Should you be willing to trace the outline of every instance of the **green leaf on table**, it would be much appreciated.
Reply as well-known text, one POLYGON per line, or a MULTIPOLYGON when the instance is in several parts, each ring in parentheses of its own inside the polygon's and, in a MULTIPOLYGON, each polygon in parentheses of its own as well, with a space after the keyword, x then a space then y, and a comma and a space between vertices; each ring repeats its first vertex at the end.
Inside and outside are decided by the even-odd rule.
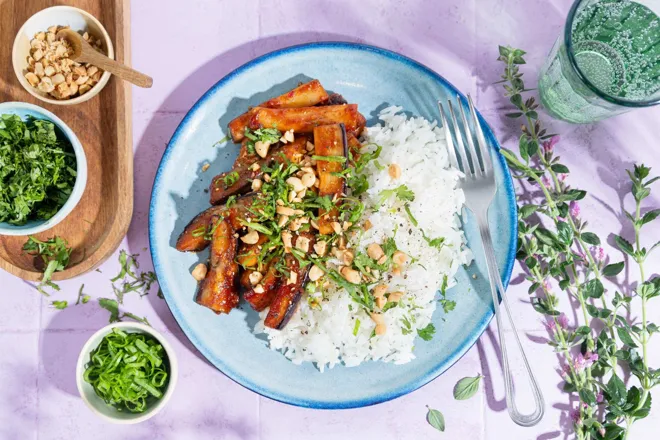
POLYGON ((622 262, 617 262, 619 263, 613 263, 606 266, 602 269, 602 274, 609 277, 618 275, 624 268, 626 263, 622 262))
POLYGON ((66 301, 52 301, 51 304, 54 308, 60 310, 64 309, 68 306, 68 302, 66 301))
POLYGON ((479 388, 479 386, 482 376, 478 374, 477 376, 473 377, 466 377, 458 381, 455 386, 453 390, 453 395, 456 400, 466 400, 470 398, 475 395, 479 388))
POLYGON ((614 239, 617 246, 621 251, 631 256, 634 256, 635 252, 630 242, 618 235, 615 235, 614 239))
POLYGON ((109 322, 111 323, 119 321, 119 313, 118 304, 116 300, 104 298, 99 298, 98 302, 99 302, 100 307, 104 308, 110 312, 109 322))
POLYGON ((632 348, 633 348, 637 347, 628 330, 628 329, 622 327, 618 327, 617 329, 617 333, 622 342, 626 345, 632 348))
POLYGON ((600 245, 601 241, 597 235, 591 232, 584 232, 580 234, 580 238, 585 242, 592 245, 596 246, 600 245))
POLYGON ((445 427, 445 422, 443 414, 439 411, 431 408, 427 406, 428 411, 426 418, 428 423, 433 427, 439 431, 444 433, 445 427))
POLYGON ((553 164, 551 167, 552 171, 556 172, 557 173, 566 174, 570 172, 568 168, 565 165, 557 163, 558 164, 553 164))
POLYGON ((583 290, 586 296, 592 298, 599 298, 603 295, 604 289, 602 282, 598 279, 595 278, 590 280, 583 284, 583 290))
POLYGON ((511 113, 506 113, 505 116, 511 118, 517 118, 523 115, 522 114, 521 112, 513 112, 511 113))

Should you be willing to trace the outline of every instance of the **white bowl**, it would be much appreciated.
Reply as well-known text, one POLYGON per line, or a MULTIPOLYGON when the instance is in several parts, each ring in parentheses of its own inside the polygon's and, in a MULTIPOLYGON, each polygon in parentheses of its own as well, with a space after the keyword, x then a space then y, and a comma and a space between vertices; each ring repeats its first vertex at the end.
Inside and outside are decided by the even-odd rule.
POLYGON ((55 6, 41 10, 28 19, 20 29, 15 39, 12 52, 12 60, 15 73, 19 81, 28 92, 37 98, 50 104, 65 105, 71 105, 87 101, 99 93, 110 79, 111 74, 105 70, 99 82, 83 95, 70 99, 58 100, 30 85, 24 76, 27 71, 28 63, 27 59, 30 53, 30 42, 38 32, 46 31, 48 27, 56 25, 64 26, 68 25, 73 31, 85 31, 102 41, 103 52, 110 58, 114 59, 114 50, 112 42, 106 30, 96 18, 84 10, 69 6, 55 6))
POLYGON ((110 422, 120 424, 133 424, 143 422, 156 415, 168 402, 177 384, 178 372, 178 364, 174 350, 161 333, 149 326, 133 322, 117 322, 106 326, 90 337, 83 347, 78 359, 76 371, 76 381, 78 390, 83 400, 94 413, 110 422), (119 328, 126 333, 144 333, 152 336, 163 346, 169 363, 169 381, 166 389, 162 397, 154 403, 143 413, 131 413, 127 411, 119 412, 113 407, 105 403, 96 393, 91 384, 84 381, 83 377, 85 366, 90 360, 90 352, 97 348, 103 338, 111 332, 113 328, 119 328))
POLYGON ((77 205, 83 195, 87 181, 87 159, 82 144, 72 130, 60 119, 48 110, 33 104, 17 102, 0 103, 0 114, 16 114, 24 120, 29 116, 52 122, 56 127, 71 143, 76 159, 77 177, 71 194, 68 199, 56 214, 48 220, 34 220, 20 226, 0 222, 0 235, 32 235, 42 232, 55 226, 71 213, 77 205))

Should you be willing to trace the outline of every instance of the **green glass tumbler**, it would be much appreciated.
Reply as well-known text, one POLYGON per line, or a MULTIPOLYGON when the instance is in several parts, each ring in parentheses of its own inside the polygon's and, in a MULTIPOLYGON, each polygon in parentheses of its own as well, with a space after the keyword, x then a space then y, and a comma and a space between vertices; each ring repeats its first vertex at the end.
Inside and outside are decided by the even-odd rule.
POLYGON ((542 103, 551 116, 573 123, 589 123, 607 118, 635 108, 652 106, 660 103, 660 15, 660 0, 577 0, 571 8, 564 27, 563 35, 559 37, 552 49, 539 76, 539 92, 542 103))

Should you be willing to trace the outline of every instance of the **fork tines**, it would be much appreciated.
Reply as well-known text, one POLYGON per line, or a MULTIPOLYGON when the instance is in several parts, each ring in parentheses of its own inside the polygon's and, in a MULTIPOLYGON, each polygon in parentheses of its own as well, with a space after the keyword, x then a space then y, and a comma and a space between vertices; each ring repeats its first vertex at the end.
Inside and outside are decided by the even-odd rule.
POLYGON ((459 126, 451 100, 447 100, 450 118, 447 115, 441 101, 438 101, 442 122, 446 135, 448 146, 450 160, 453 166, 462 171, 467 176, 476 177, 480 177, 488 175, 492 172, 492 165, 486 141, 472 100, 469 94, 467 95, 472 124, 471 127, 466 116, 460 95, 456 95, 457 105, 460 111, 463 129, 459 126), (451 120, 456 141, 456 147, 454 144, 454 137, 448 123, 448 119, 451 120), (456 152, 457 151, 460 158, 460 164, 456 152), (476 138, 476 147, 474 140, 476 138))

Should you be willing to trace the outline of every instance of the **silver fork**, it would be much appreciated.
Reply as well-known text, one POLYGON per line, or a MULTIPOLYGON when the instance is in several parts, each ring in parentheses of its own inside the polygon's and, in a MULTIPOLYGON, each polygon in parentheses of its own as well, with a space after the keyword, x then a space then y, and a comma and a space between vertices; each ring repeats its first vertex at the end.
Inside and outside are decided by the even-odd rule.
POLYGON ((456 148, 452 136, 452 132, 442 103, 438 101, 442 122, 446 135, 450 159, 453 166, 465 173, 459 183, 465 194, 465 205, 476 217, 483 244, 496 317, 502 357, 507 407, 512 420, 520 426, 533 426, 541 420, 544 414, 544 400, 526 356, 513 322, 495 258, 488 222, 487 213, 497 191, 489 150, 472 101, 468 94, 468 101, 472 124, 470 128, 460 97, 457 95, 458 106, 464 129, 464 132, 460 129, 452 103, 448 100, 450 119, 456 139, 456 148), (502 315, 498 299, 498 288, 511 329, 525 366, 535 402, 535 410, 530 414, 522 414, 518 409, 515 402, 515 391, 513 386, 502 315), (460 164, 457 157, 456 150, 460 157, 460 164), (477 155, 477 150, 481 159, 481 164, 477 155), (475 146, 473 138, 477 141, 475 146), (463 137, 467 144, 466 148, 463 137))

